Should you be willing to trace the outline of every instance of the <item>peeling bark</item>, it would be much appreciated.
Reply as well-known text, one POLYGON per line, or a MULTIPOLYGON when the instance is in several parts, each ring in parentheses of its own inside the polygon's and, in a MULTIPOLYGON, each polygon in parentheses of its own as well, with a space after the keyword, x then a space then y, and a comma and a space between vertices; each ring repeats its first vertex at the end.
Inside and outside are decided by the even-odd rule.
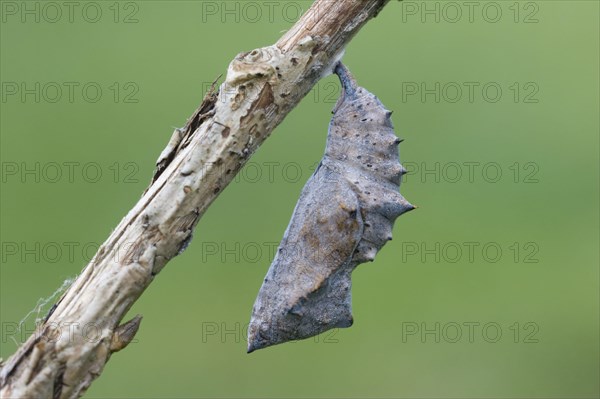
POLYGON ((317 0, 295 25, 274 45, 239 54, 231 63, 225 80, 218 91, 211 90, 184 127, 176 130, 159 158, 152 182, 139 201, 123 219, 35 332, 0 369, 0 393, 2 398, 78 398, 102 372, 112 353, 122 349, 132 340, 140 324, 141 316, 121 325, 123 317, 168 261, 185 250, 200 217, 273 130, 323 76, 328 75, 341 56, 345 46, 362 26, 382 9, 388 0, 317 0))

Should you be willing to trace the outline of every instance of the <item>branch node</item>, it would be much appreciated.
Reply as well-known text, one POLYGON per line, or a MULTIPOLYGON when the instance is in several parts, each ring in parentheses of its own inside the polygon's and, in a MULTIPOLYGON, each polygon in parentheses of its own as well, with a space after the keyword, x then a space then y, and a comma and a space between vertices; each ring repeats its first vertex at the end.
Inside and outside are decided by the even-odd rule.
POLYGON ((112 353, 117 352, 123 349, 130 343, 131 343, 139 328, 142 319, 142 315, 136 315, 134 318, 116 328, 113 334, 109 348, 112 353))

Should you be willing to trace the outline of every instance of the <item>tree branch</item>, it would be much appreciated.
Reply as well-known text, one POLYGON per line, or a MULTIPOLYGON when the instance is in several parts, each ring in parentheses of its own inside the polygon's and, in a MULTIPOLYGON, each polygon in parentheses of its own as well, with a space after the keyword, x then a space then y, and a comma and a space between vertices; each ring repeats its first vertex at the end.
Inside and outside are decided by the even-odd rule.
POLYGON ((272 131, 322 77, 328 75, 341 56, 346 45, 360 28, 383 8, 388 0, 317 0, 293 27, 274 45, 239 54, 230 64, 225 81, 217 93, 212 89, 184 127, 176 130, 159 158, 153 182, 138 202, 120 223, 34 333, 0 369, 0 391, 2 398, 76 398, 82 395, 95 378, 99 376, 112 353, 125 348, 135 335, 141 320, 139 316, 119 326, 122 318, 169 260, 182 252, 191 240, 192 233, 200 217, 272 131))

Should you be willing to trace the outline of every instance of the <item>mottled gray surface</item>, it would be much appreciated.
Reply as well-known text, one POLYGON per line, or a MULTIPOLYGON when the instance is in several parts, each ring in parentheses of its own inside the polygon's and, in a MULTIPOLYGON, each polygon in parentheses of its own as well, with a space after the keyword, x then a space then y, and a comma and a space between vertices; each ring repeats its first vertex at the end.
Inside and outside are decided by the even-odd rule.
POLYGON ((248 333, 248 352, 288 341, 307 338, 336 327, 350 327, 353 322, 351 307, 351 273, 358 264, 373 260, 378 250, 392 238, 393 223, 398 216, 415 208, 398 193, 401 176, 406 172, 399 162, 398 145, 400 141, 395 135, 391 121, 391 114, 373 94, 358 86, 345 67, 339 63, 335 71, 342 81, 343 91, 334 110, 334 115, 330 124, 325 154, 319 166, 304 187, 276 255, 260 290, 254 306, 248 333))

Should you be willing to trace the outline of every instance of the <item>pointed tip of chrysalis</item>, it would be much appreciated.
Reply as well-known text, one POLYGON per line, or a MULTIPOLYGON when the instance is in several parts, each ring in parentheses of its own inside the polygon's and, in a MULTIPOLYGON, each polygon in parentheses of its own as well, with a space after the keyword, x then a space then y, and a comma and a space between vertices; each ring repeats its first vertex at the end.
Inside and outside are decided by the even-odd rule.
POLYGON ((247 337, 247 353, 251 353, 257 350, 291 341, 304 339, 334 328, 350 327, 353 322, 351 303, 351 282, 349 272, 343 271, 331 275, 317 283, 304 287, 300 285, 291 289, 283 290, 267 295, 271 286, 263 285, 260 292, 249 323, 247 337))
POLYGON ((272 344, 260 336, 258 328, 252 328, 252 323, 251 321, 250 326, 248 333, 247 342, 247 353, 249 354, 257 350, 262 349, 271 345, 272 344))
POLYGON ((247 350, 247 354, 249 354, 257 350, 262 348, 263 346, 258 345, 255 341, 253 341, 249 340, 248 343, 247 350))
POLYGON ((337 325, 337 328, 347 328, 351 327, 354 323, 354 319, 352 315, 350 315, 350 316, 341 322, 337 325))

